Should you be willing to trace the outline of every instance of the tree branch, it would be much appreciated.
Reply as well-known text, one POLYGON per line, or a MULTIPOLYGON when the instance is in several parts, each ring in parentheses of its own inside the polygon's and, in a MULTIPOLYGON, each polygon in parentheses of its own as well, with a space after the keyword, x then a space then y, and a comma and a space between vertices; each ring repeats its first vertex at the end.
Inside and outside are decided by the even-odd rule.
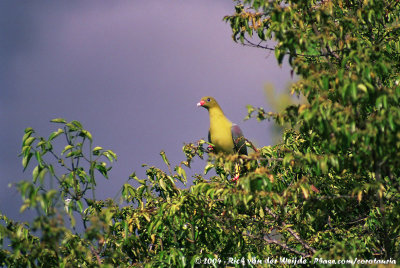
MULTIPOLYGON (((292 228, 286 226, 288 225, 284 222, 282 222, 282 224, 287 231, 299 242, 307 249, 313 253, 314 255, 316 252, 316 250, 310 246, 302 239, 300 237, 292 228)), ((270 215, 276 220, 280 219, 279 218, 276 214, 272 212, 272 210, 267 207, 265 207, 265 211, 270 215)))
MULTIPOLYGON (((344 50, 332 50, 328 45, 327 48, 328 50, 319 54, 312 55, 310 54, 305 54, 295 53, 285 52, 286 55, 290 55, 300 57, 305 57, 314 58, 323 57, 327 57, 331 55, 338 59, 339 61, 340 57, 337 53, 342 51, 344 50)), ((244 40, 248 43, 244 43, 243 45, 253 47, 264 49, 272 51, 274 51, 277 49, 274 47, 270 47, 267 45, 264 46, 260 44, 264 41, 260 41, 259 43, 255 43, 244 37, 244 40)))
POLYGON ((271 244, 275 244, 289 251, 302 256, 306 258, 309 257, 313 256, 312 255, 301 252, 293 248, 289 247, 289 246, 274 239, 269 239, 264 237, 263 239, 268 243, 271 244))
POLYGON ((90 248, 92 252, 96 257, 96 258, 98 265, 100 265, 101 267, 102 261, 101 263, 101 259, 97 252, 91 244, 90 247, 90 248))

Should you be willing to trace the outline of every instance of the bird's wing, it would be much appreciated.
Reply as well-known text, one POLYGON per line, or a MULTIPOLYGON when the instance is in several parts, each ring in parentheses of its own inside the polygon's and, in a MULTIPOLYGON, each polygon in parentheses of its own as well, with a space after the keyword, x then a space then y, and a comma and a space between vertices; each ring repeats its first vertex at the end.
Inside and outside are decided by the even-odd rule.
POLYGON ((240 154, 247 155, 247 148, 245 143, 245 139, 241 130, 239 126, 235 124, 232 124, 231 130, 233 142, 234 143, 235 151, 239 153, 240 154))

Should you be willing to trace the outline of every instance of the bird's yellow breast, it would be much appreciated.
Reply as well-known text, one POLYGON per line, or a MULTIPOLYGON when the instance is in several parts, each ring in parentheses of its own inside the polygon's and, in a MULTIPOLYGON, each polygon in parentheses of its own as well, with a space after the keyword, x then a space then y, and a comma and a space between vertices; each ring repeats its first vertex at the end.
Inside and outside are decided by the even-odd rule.
POLYGON ((213 143, 217 152, 229 153, 230 154, 234 153, 234 145, 231 131, 232 123, 222 114, 215 114, 210 117, 210 133, 211 143, 213 143))

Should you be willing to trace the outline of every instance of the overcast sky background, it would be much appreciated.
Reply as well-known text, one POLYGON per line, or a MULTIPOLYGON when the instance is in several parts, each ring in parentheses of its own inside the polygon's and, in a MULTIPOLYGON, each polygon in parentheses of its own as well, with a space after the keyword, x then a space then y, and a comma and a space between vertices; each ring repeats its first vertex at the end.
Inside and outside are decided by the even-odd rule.
MULTIPOLYGON (((271 141, 267 123, 258 123, 254 120, 243 122, 247 104, 268 108, 263 88, 266 83, 272 83, 276 90, 283 90, 290 81, 290 71, 287 66, 279 67, 274 56, 267 51, 242 46, 232 42, 230 25, 222 21, 223 16, 234 13, 234 2, 227 0, 172 1, 158 0, 134 1, 22 1, 6 0, 0 2, 0 185, 0 211, 14 219, 24 219, 24 215, 19 214, 21 199, 15 188, 7 188, 8 183, 23 180, 31 180, 30 172, 22 173, 20 153, 23 132, 26 127, 33 127, 38 134, 46 137, 60 126, 49 123, 50 119, 61 117, 69 120, 78 120, 93 134, 94 145, 113 150, 118 156, 118 160, 114 165, 108 181, 98 178, 97 198, 101 199, 115 196, 134 170, 143 179, 146 170, 140 166, 145 163, 166 169, 159 154, 164 149, 173 167, 185 158, 181 150, 183 144, 207 137, 209 122, 207 110, 195 107, 202 96, 211 95, 215 97, 230 120, 240 125, 246 137, 259 146, 270 145, 271 141)), ((206 163, 196 158, 193 170, 187 170, 188 174, 201 173, 206 163)))

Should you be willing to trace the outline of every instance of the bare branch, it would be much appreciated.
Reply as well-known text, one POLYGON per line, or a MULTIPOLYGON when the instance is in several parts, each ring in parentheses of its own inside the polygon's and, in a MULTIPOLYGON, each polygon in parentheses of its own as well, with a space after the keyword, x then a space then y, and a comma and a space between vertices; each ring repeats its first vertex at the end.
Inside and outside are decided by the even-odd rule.
POLYGON ((254 145, 251 141, 245 138, 245 141, 249 143, 252 149, 256 152, 260 151, 254 146, 254 145))
MULTIPOLYGON (((336 53, 343 51, 344 50, 333 50, 328 46, 327 45, 327 49, 322 49, 324 50, 322 53, 318 54, 312 54, 314 55, 308 54, 303 54, 297 53, 285 52, 286 55, 289 55, 299 57, 319 58, 320 57, 327 57, 331 55, 340 60, 340 56, 336 53)), ((253 47, 264 49, 272 51, 274 51, 277 49, 274 47, 270 47, 267 45, 264 46, 260 44, 264 41, 260 41, 259 43, 255 43, 244 37, 244 40, 248 43, 244 43, 243 45, 253 47)))
POLYGON ((250 234, 243 234, 253 239, 259 239, 263 240, 269 244, 274 244, 279 246, 286 250, 294 253, 303 257, 308 258, 306 257, 311 257, 312 255, 302 252, 290 247, 286 244, 274 239, 270 239, 266 237, 261 238, 250 234))
POLYGON ((96 257, 96 258, 98 265, 102 266, 100 265, 102 264, 101 260, 100 256, 99 256, 97 251, 96 251, 92 245, 90 245, 90 248, 92 252, 96 257))
POLYGON ((312 255, 301 252, 293 248, 289 247, 289 246, 274 239, 263 238, 267 243, 271 244, 275 244, 283 248, 284 249, 294 253, 302 256, 306 258, 309 257, 313 256, 312 255))
MULTIPOLYGON (((316 252, 316 250, 310 246, 302 239, 300 237, 292 228, 286 226, 288 225, 284 222, 282 222, 282 224, 287 231, 299 242, 307 249, 313 253, 314 255, 316 252)), ((278 220, 279 218, 276 214, 272 212, 272 210, 267 207, 265 207, 265 211, 275 219, 278 220)))

